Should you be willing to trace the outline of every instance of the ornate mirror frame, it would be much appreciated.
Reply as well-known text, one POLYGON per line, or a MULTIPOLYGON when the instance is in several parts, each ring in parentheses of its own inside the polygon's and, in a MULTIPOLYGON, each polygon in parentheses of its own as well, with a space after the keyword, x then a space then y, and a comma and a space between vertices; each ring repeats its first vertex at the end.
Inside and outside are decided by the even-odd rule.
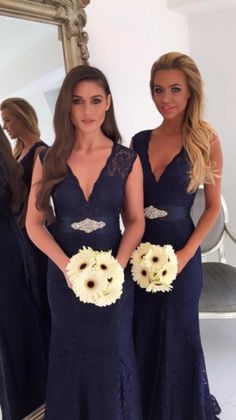
MULTIPOLYGON (((16 18, 57 25, 59 32, 59 38, 62 42, 62 45, 66 72, 78 64, 86 64, 88 61, 89 55, 87 47, 88 35, 83 29, 86 23, 86 15, 84 9, 90 2, 90 0, 0 0, 0 15, 3 15, 16 18)), ((39 420, 44 418, 44 404, 24 419, 27 420, 39 420)))
POLYGON ((11 17, 30 20, 57 25, 59 32, 59 38, 61 38, 64 57, 66 72, 78 64, 86 64, 88 61, 89 55, 87 47, 88 35, 83 29, 86 23, 86 15, 84 9, 90 2, 90 0, 7 0, 0 0, 0 15, 10 16, 11 17))

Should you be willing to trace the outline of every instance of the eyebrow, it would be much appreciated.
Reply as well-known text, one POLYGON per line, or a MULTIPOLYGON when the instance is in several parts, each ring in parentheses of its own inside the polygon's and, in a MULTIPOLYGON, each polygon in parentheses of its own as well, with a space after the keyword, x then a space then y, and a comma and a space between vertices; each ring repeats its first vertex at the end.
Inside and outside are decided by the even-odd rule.
MULTIPOLYGON (((99 94, 91 96, 91 98, 99 98, 97 97, 103 98, 103 95, 99 94)), ((72 97, 75 98, 83 98, 83 96, 78 95, 74 95, 73 93, 72 97)))
MULTIPOLYGON (((182 87, 183 86, 179 83, 176 83, 172 84, 168 87, 173 87, 178 86, 182 87)), ((155 83, 154 88, 157 87, 164 87, 162 85, 156 84, 155 83)))

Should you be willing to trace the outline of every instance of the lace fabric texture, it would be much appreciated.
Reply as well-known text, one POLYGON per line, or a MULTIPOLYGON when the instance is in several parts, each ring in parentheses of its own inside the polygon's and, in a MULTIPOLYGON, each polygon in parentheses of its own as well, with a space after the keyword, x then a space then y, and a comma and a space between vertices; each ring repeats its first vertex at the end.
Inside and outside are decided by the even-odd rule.
MULTIPOLYGON (((80 302, 71 289, 69 289, 61 272, 54 264, 49 262, 48 289, 50 306, 52 314, 52 332, 45 420, 141 420, 139 385, 134 350, 132 330, 133 308, 133 282, 128 267, 125 273, 125 279, 122 297, 114 304, 103 308, 80 302)), ((136 157, 136 153, 116 143, 95 184, 90 197, 86 200, 78 180, 68 167, 67 177, 53 188, 52 197, 56 215, 56 219, 53 229, 55 239, 68 255, 72 256, 83 246, 89 246, 96 250, 111 250, 115 257, 121 238, 119 223, 120 211, 123 205, 125 184, 136 157), (87 219, 106 224, 89 232, 71 227, 74 223, 83 223, 87 219)), ((85 227, 89 229, 89 222, 85 227)))
MULTIPOLYGON (((147 293, 142 289, 135 285, 134 323, 135 343, 140 380, 144 420, 216 420, 220 410, 215 400, 210 394, 203 352, 201 344, 199 328, 198 307, 202 284, 201 254, 199 249, 173 283, 173 290, 168 293, 147 293)), ((148 154, 148 146, 151 134, 151 129, 137 134, 133 139, 133 147, 141 159, 144 175, 144 204, 146 208, 171 208, 182 209, 183 217, 172 217, 168 214, 165 218, 146 219, 146 227, 143 241, 161 245, 171 244, 176 251, 182 248, 186 243, 194 230, 194 226, 189 214, 195 195, 187 193, 189 166, 188 160, 184 148, 172 160, 157 182, 152 171, 148 154)))
POLYGON ((11 212, 11 196, 6 168, 0 163, 0 236, 0 362, 0 402, 3 420, 17 420, 23 418, 42 404, 45 399, 46 390, 47 360, 45 352, 41 320, 31 287, 30 264, 29 255, 27 251, 24 235, 11 212))

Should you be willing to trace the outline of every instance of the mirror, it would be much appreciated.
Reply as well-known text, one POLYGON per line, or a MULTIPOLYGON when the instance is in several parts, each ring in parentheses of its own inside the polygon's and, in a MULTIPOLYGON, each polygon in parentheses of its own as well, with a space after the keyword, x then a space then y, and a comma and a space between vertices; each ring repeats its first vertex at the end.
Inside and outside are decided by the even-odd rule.
POLYGON ((89 3, 89 0, 71 0, 67 1, 43 0, 25 0, 21 2, 13 0, 0 0, 0 34, 2 41, 0 49, 2 59, 0 65, 0 102, 8 97, 22 97, 32 104, 38 115, 41 137, 46 143, 51 144, 54 136, 52 124, 52 118, 59 87, 67 71, 78 64, 87 62, 89 54, 87 48, 87 33, 82 31, 87 19, 83 8, 89 3))
MULTIPOLYGON (((7 97, 23 97, 31 103, 38 114, 40 130, 46 143, 51 144, 53 140, 52 118, 58 90, 66 73, 74 66, 87 63, 89 55, 87 47, 88 35, 83 29, 86 23, 86 15, 84 9, 91 0, 0 0, 0 34, 2 42, 0 48, 1 53, 0 74, 0 102, 7 97)), ((43 418, 44 405, 27 416, 24 420, 38 420, 43 418)))

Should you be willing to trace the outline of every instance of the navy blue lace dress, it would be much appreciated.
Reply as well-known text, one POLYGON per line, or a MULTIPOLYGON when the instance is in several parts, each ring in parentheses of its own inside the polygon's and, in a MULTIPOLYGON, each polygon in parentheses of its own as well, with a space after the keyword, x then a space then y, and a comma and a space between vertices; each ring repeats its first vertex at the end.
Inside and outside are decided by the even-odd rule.
POLYGON ((24 235, 11 211, 11 194, 8 179, 8 173, 0 157, 0 403, 3 420, 20 420, 44 403, 46 394, 47 362, 44 349, 44 342, 39 313, 31 292, 31 280, 27 248, 24 235))
MULTIPOLYGON (((45 254, 40 251, 29 238, 25 228, 24 227, 23 232, 28 249, 28 256, 30 276, 30 284, 32 296, 39 312, 44 336, 44 346, 46 355, 48 356, 51 324, 51 320, 49 306, 47 296, 47 268, 48 260, 45 254)), ((19 161, 23 169, 23 180, 27 188, 28 193, 29 193, 31 186, 33 167, 35 159, 35 154, 38 148, 48 148, 47 144, 40 140, 34 144, 25 156, 19 161)))
MULTIPOLYGON (((200 248, 173 283, 173 290, 168 293, 149 293, 135 285, 134 327, 135 343, 141 386, 144 420, 213 420, 219 412, 219 408, 214 398, 210 396, 206 371, 199 330, 198 306, 202 283, 202 274, 200 248)), ((183 247, 194 230, 194 226, 189 213, 194 200, 195 194, 187 194, 188 174, 189 167, 186 153, 183 147, 166 168, 158 182, 155 178, 149 162, 148 147, 151 135, 151 130, 146 130, 135 135, 133 139, 133 147, 140 157, 144 173, 144 196, 146 220, 146 227, 144 236, 142 241, 161 245, 171 244, 176 251, 183 247), (168 214, 159 213, 162 217, 155 217, 159 214, 156 209, 163 210, 168 214)))
MULTIPOLYGON (((126 273, 122 296, 116 303, 102 308, 80 302, 73 292, 67 285, 63 274, 54 263, 49 262, 48 291, 52 320, 52 332, 49 365, 49 372, 46 405, 46 420, 141 420, 141 412, 132 332, 133 310, 133 282, 128 268, 126 273)), ((66 177, 54 187, 52 194, 56 215, 56 221, 53 229, 55 239, 68 256, 72 256, 83 246, 89 246, 97 250, 112 250, 115 256, 122 236, 119 225, 119 217, 123 202, 125 184, 137 154, 122 145, 114 144, 111 153, 94 186, 92 193, 87 201, 77 179, 69 168, 66 177), (84 230, 76 230, 70 225, 83 220, 84 230), (96 228, 96 222, 105 222, 104 227, 96 228), (95 230, 89 231, 90 222, 95 230)))

